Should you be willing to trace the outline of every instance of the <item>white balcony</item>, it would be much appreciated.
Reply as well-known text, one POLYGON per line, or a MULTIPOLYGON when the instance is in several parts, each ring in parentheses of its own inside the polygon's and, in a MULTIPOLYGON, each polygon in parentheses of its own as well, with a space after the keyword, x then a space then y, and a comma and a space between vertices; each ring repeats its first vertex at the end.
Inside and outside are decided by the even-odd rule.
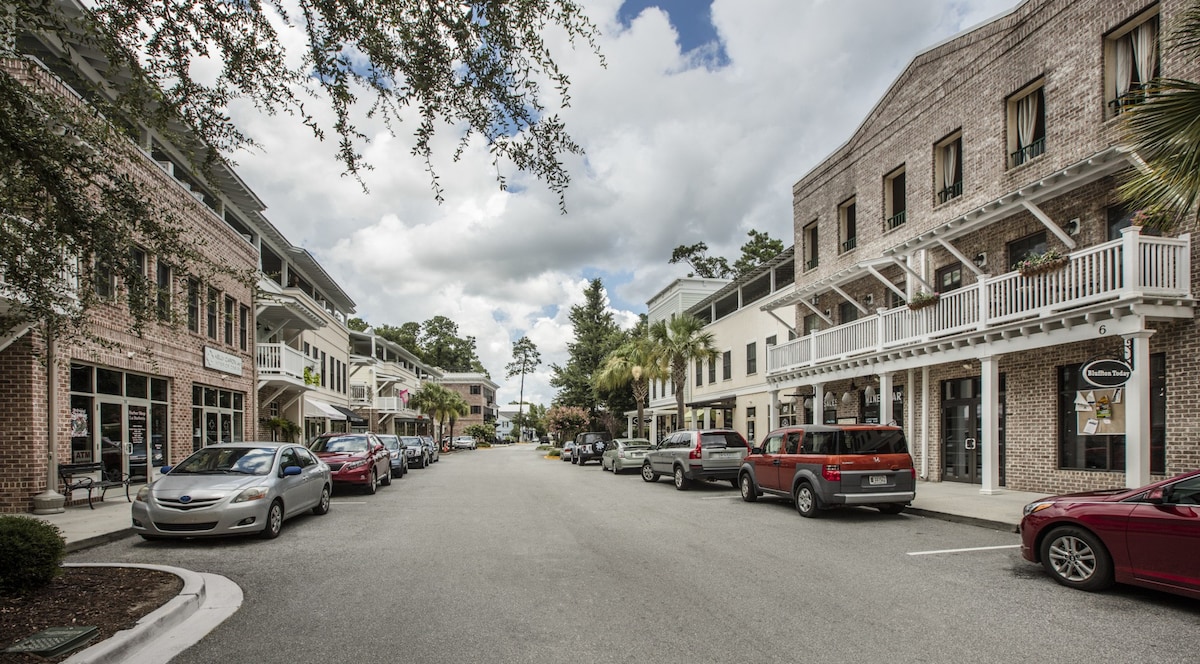
POLYGON ((257 367, 260 379, 283 378, 304 383, 304 374, 305 368, 316 371, 316 363, 299 351, 284 344, 276 343, 256 343, 257 367))
POLYGON ((350 388, 351 407, 356 408, 368 408, 373 407, 375 393, 373 388, 370 384, 364 383, 351 383, 350 388))
MULTIPOLYGON (((1143 299, 1154 303, 1190 300, 1190 235, 1173 238, 1143 236, 1137 228, 1127 229, 1122 238, 1074 252, 1060 271, 1027 276, 1015 271, 982 279, 977 283, 941 295, 936 303, 914 311, 905 305, 768 348, 768 376, 848 360, 856 357, 927 345, 952 336, 1017 323, 1023 320, 1065 318, 1073 311, 1111 301, 1143 299)), ((1179 308, 1178 315, 1191 315, 1191 306, 1179 308)))

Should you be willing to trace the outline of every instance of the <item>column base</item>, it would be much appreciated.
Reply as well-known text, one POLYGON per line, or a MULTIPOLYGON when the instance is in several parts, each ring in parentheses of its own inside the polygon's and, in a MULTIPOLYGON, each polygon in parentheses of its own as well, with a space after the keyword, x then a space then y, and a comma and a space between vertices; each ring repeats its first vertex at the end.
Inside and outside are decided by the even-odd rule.
POLYGON ((32 513, 36 515, 42 515, 63 513, 66 497, 53 489, 49 489, 32 497, 32 513))

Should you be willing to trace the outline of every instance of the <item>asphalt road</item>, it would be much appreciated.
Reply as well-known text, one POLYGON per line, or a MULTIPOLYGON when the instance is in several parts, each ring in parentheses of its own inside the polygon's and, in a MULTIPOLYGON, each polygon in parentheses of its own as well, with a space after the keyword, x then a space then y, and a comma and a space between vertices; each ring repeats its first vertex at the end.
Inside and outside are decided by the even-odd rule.
POLYGON ((407 662, 545 662, 1057 662, 1200 662, 1200 602, 1125 586, 1101 595, 1062 588, 1018 555, 1015 534, 908 515, 886 516, 865 508, 838 511, 814 520, 802 519, 788 503, 768 498, 746 505, 728 483, 703 485, 686 492, 676 491, 666 478, 649 485, 632 473, 622 476, 542 458, 530 445, 455 453, 426 469, 415 469, 374 496, 338 493, 329 516, 293 518, 277 540, 235 539, 150 543, 134 538, 73 554, 69 561, 158 563, 225 575, 241 586, 246 600, 239 612, 174 661, 182 663, 407 662), (1011 547, 943 553, 924 553, 978 547, 1011 547))

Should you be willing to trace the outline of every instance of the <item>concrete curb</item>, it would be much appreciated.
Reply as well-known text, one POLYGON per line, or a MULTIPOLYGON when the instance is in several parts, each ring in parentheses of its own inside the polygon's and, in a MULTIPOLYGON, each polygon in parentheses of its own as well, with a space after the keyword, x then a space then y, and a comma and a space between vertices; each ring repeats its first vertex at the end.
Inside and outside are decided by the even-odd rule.
POLYGON ((920 516, 984 528, 1014 533, 1018 532, 1018 525, 1007 522, 953 514, 908 506, 904 510, 905 514, 920 516))
POLYGON ((71 553, 116 541, 129 537, 135 534, 134 528, 125 528, 100 535, 73 541, 66 542, 65 549, 65 553, 71 553))

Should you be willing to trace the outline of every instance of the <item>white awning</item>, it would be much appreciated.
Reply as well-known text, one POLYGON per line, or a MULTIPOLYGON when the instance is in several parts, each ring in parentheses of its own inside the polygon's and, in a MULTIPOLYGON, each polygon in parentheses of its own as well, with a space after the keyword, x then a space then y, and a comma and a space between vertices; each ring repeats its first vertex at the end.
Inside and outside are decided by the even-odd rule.
POLYGON ((343 421, 347 419, 346 415, 341 412, 328 403, 311 397, 305 397, 306 411, 306 417, 327 418, 333 420, 343 421))

